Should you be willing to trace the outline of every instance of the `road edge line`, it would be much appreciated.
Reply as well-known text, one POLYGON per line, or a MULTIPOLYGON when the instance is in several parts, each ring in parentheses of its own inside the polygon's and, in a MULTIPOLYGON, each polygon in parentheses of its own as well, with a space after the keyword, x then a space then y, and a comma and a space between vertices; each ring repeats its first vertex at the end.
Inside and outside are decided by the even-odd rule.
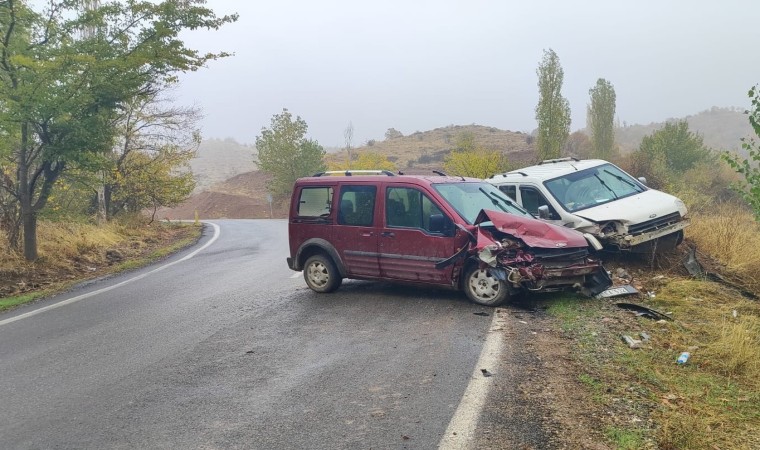
POLYGON ((497 331, 503 330, 506 321, 497 314, 498 310, 494 309, 493 316, 484 345, 468 385, 453 416, 450 421, 445 432, 438 445, 439 450, 456 450, 473 448, 476 429, 480 414, 483 409, 490 388, 493 384, 494 376, 485 376, 481 369, 493 369, 497 367, 501 357, 503 346, 503 334, 497 331))
POLYGON ((13 317, 4 320, 0 320, 0 326, 12 323, 47 311, 71 304, 99 294, 107 292, 127 284, 141 279, 179 263, 188 260, 207 248, 216 241, 220 234, 220 226, 211 222, 203 222, 210 224, 214 229, 214 236, 200 248, 180 259, 163 265, 143 274, 130 278, 119 283, 84 294, 50 305, 13 317))

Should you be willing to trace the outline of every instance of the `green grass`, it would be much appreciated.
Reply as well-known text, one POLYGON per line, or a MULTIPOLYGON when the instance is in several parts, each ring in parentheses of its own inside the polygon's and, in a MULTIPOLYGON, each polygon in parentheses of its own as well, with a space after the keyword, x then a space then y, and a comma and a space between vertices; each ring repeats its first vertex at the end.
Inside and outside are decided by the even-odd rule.
POLYGON ((606 428, 604 434, 615 447, 618 450, 637 450, 645 447, 645 441, 643 437, 643 431, 634 429, 623 429, 611 426, 606 428))
POLYGON ((35 300, 44 296, 46 294, 43 292, 37 292, 35 293, 26 294, 19 296, 11 297, 0 299, 0 311, 4 311, 35 300))

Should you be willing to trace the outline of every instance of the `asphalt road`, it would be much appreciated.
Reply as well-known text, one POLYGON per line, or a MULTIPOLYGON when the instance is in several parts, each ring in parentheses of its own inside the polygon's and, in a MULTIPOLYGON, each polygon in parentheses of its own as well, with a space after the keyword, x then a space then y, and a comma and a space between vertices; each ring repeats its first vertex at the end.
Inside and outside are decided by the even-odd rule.
POLYGON ((287 268, 287 226, 285 221, 237 220, 216 222, 222 229, 216 241, 187 260, 179 261, 210 240, 215 230, 208 225, 199 244, 155 266, 82 286, 73 291, 0 316, 0 448, 262 448, 415 448, 428 449, 438 447, 469 385, 493 318, 473 313, 494 311, 469 303, 461 293, 379 283, 348 281, 334 294, 316 294, 307 289, 302 278, 287 268), (28 317, 22 314, 72 298, 81 300, 28 317), (84 296, 116 284, 111 290, 84 296), (155 267, 175 263, 156 272, 155 267))

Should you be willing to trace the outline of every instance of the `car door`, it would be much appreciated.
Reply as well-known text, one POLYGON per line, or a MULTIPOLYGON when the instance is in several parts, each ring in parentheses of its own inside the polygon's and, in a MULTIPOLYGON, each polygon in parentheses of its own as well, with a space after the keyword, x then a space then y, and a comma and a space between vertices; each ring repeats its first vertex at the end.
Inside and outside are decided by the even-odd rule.
POLYGON ((385 184, 383 196, 383 219, 379 239, 379 259, 382 276, 389 279, 451 285, 453 265, 440 269, 435 268, 435 264, 452 256, 467 242, 467 238, 457 233, 452 220, 441 206, 432 200, 433 196, 427 194, 419 186, 395 184, 385 184), (444 223, 444 231, 434 231, 431 226, 431 216, 432 222, 444 223), (432 216, 443 216, 443 222, 432 216))
POLYGON ((341 184, 338 197, 336 226, 334 228, 332 237, 334 244, 344 263, 349 277, 366 278, 376 278, 380 276, 380 271, 378 257, 378 231, 376 225, 378 215, 376 209, 378 208, 377 195, 378 187, 373 184, 341 184))

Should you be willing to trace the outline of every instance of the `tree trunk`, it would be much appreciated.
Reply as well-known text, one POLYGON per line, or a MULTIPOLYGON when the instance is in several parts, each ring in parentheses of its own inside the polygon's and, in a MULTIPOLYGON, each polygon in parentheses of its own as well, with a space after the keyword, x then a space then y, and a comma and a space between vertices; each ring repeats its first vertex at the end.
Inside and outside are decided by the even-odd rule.
POLYGON ((38 258, 37 245, 37 220, 36 213, 31 210, 31 206, 27 208, 22 205, 22 210, 26 210, 22 214, 23 232, 24 256, 27 261, 34 261, 38 258))
POLYGON ((23 232, 23 244, 24 256, 27 261, 32 261, 36 260, 38 256, 37 249, 37 242, 36 213, 34 210, 32 200, 33 192, 33 188, 30 184, 29 175, 29 166, 28 155, 30 150, 29 133, 29 124, 23 123, 21 127, 21 143, 17 162, 18 164, 18 191, 20 203, 23 232))

